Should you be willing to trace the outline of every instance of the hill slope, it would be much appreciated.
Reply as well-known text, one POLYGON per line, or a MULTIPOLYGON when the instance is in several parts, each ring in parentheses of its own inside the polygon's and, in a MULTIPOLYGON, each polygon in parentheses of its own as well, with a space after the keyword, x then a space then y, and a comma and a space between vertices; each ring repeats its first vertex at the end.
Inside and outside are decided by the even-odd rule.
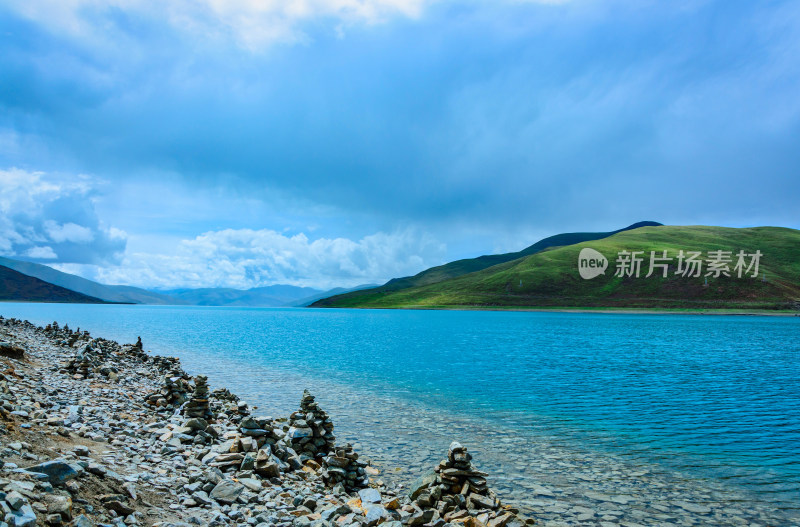
MULTIPOLYGON (((485 255, 474 258, 459 260, 428 269, 413 276, 393 279, 381 286, 367 290, 360 290, 336 296, 332 303, 349 302, 351 298, 382 292, 394 291, 441 282, 453 278, 478 271, 536 253, 549 248, 605 238, 624 231, 647 226, 661 226, 659 222, 643 221, 615 231, 605 232, 585 232, 563 233, 545 238, 520 251, 495 255, 485 255)), ((329 299, 323 299, 311 305, 315 307, 326 306, 330 304, 329 299)))
POLYGON ((100 284, 84 278, 56 270, 44 265, 0 257, 0 265, 60 287, 92 297, 110 302, 152 304, 181 304, 185 302, 160 294, 130 286, 112 286, 100 284))
POLYGON ((78 293, 21 273, 7 267, 0 265, 0 301, 48 302, 69 303, 104 303, 102 300, 78 293))
POLYGON ((800 230, 766 227, 742 229, 698 226, 686 227, 661 226, 640 228, 619 233, 607 238, 548 250, 439 283, 397 291, 374 292, 356 297, 336 297, 314 304, 319 306, 346 307, 436 308, 442 307, 624 307, 697 308, 794 309, 800 300, 800 230), (705 277, 708 251, 732 251, 733 257, 730 268, 735 266, 737 252, 742 249, 747 253, 761 252, 759 278, 714 276, 705 277), (578 254, 586 247, 597 250, 609 260, 605 274, 590 280, 582 279, 578 271, 578 254), (701 251, 704 264, 701 277, 677 276, 677 255, 680 250, 701 251), (643 251, 642 276, 615 276, 616 261, 620 251, 643 251), (666 279, 658 268, 653 276, 645 277, 649 269, 650 251, 664 251, 672 258, 666 279))

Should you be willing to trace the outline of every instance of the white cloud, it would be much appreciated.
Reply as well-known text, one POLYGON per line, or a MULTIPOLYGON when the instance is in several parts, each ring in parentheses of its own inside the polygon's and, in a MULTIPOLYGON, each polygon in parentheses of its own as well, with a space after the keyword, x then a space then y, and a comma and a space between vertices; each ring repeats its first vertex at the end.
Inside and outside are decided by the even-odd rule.
POLYGON ((95 263, 108 263, 118 259, 126 244, 125 234, 121 231, 105 227, 97 217, 92 199, 96 182, 90 178, 82 175, 67 177, 12 168, 0 171, 0 255, 45 260, 57 259, 62 262, 95 263))
POLYGON ((91 242, 94 238, 94 234, 91 229, 71 222, 60 224, 51 220, 44 221, 44 227, 51 240, 58 242, 63 242, 65 241, 77 243, 86 243, 91 242))
POLYGON ((274 284, 287 284, 324 288, 381 282, 393 277, 417 273, 428 266, 441 263, 445 253, 445 246, 424 233, 411 229, 388 233, 381 232, 355 240, 344 238, 319 238, 312 241, 303 233, 287 236, 271 230, 228 229, 208 232, 179 244, 174 254, 127 254, 120 266, 90 269, 84 266, 59 266, 62 270, 79 273, 105 283, 135 285, 165 289, 189 287, 230 287, 243 289, 274 284))
POLYGON ((150 0, 10 0, 10 6, 23 16, 46 25, 52 29, 77 36, 87 36, 102 29, 92 26, 97 20, 96 14, 117 10, 159 20, 166 18, 176 30, 189 33, 205 39, 230 35, 245 48, 257 50, 276 42, 301 42, 308 39, 301 27, 304 23, 316 20, 329 20, 333 29, 355 24, 376 24, 397 16, 414 18, 419 16, 426 5, 435 0, 173 0, 167 3, 150 0))
POLYGON ((29 249, 24 253, 25 256, 36 259, 56 259, 57 255, 50 246, 37 246, 29 249))

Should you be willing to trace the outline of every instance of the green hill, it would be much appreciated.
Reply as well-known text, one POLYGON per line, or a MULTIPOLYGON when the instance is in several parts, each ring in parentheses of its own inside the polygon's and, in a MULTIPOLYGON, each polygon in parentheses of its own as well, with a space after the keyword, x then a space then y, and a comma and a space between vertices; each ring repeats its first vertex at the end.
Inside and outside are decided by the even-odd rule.
MULTIPOLYGON (((563 233, 545 238, 520 251, 495 255, 485 255, 474 258, 459 260, 425 270, 413 276, 392 279, 382 286, 347 293, 335 296, 334 303, 343 302, 349 302, 353 299, 363 296, 370 296, 379 292, 389 292, 437 283, 471 273, 537 253, 549 248, 605 238, 624 231, 647 226, 660 226, 660 223, 649 221, 641 221, 619 230, 607 232, 585 232, 563 233)), ((331 305, 327 297, 312 304, 313 308, 331 305)))
POLYGON ((85 295, 41 280, 18 272, 5 266, 0 266, 0 301, 46 302, 67 303, 106 303, 102 300, 85 295))
POLYGON ((765 227, 741 229, 699 226, 682 227, 662 226, 639 228, 618 233, 609 237, 551 249, 438 283, 395 291, 367 291, 357 297, 345 295, 324 300, 314 305, 324 307, 433 308, 463 307, 480 308, 511 307, 609 307, 687 309, 797 309, 800 304, 800 231, 785 228, 765 227), (594 248, 608 259, 606 273, 588 281, 579 275, 578 256, 582 248, 594 248), (676 276, 678 252, 701 251, 703 266, 700 277, 676 276), (617 258, 620 251, 642 251, 641 276, 615 276, 617 258), (734 269, 740 249, 751 255, 760 250, 759 276, 738 278, 734 269), (730 276, 706 276, 709 251, 731 251, 730 276), (664 249, 673 260, 668 263, 666 278, 658 267, 652 276, 648 277, 651 250, 660 255, 664 249))

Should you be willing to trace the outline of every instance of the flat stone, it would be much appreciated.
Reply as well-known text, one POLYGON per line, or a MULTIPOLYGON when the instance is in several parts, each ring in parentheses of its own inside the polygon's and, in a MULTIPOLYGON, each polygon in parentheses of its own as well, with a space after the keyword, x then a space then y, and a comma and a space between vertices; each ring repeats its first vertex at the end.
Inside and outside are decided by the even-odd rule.
POLYGON ((290 427, 288 434, 289 439, 299 439, 313 436, 313 432, 311 428, 303 427, 298 428, 294 427, 290 427))
POLYGON ((367 525, 370 527, 377 525, 380 521, 388 517, 389 515, 388 511, 383 507, 381 505, 377 505, 373 503, 368 504, 364 505, 366 512, 365 516, 367 525))
POLYGON ((205 419, 199 418, 191 418, 184 422, 183 427, 188 429, 197 431, 204 430, 208 427, 209 423, 205 419))
POLYGON ((37 518, 32 508, 29 504, 24 504, 17 510, 12 511, 10 514, 7 514, 5 519, 10 527, 35 527, 37 518))
POLYGON ((15 511, 20 509, 26 502, 25 498, 17 491, 12 491, 5 496, 5 500, 11 508, 11 509, 15 511))
POLYGON ((256 492, 260 492, 263 487, 261 481, 254 478, 239 478, 239 483, 243 485, 250 490, 256 492))
POLYGON ((113 511, 122 516, 127 516, 133 513, 135 509, 120 501, 116 500, 111 500, 104 504, 106 508, 113 511))
POLYGON ((81 514, 75 521, 73 525, 75 526, 73 527, 95 527, 94 525, 85 515, 81 514))
POLYGON ((69 496, 54 495, 47 498, 47 510, 48 514, 59 514, 63 520, 68 521, 72 519, 72 509, 73 505, 72 500, 69 496))
POLYGON ((209 497, 221 503, 227 504, 234 503, 245 488, 244 485, 238 483, 230 480, 223 480, 216 485, 209 494, 209 497))
POLYGON ((381 496, 380 492, 373 488, 366 488, 359 491, 358 494, 363 504, 364 503, 371 503, 376 504, 381 502, 381 496))
POLYGON ((62 460, 54 460, 24 469, 29 472, 45 474, 51 484, 62 484, 79 476, 83 469, 79 466, 68 463, 62 460))
POLYGON ((411 499, 415 499, 426 489, 432 484, 436 482, 437 475, 434 471, 430 471, 430 472, 420 477, 416 480, 410 485, 408 494, 411 499))

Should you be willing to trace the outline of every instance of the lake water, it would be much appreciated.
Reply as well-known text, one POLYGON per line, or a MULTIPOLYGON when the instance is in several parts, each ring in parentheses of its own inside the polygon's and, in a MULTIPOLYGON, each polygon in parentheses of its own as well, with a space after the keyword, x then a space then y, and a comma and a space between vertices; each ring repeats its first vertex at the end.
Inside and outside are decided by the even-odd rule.
POLYGON ((468 446, 500 495, 549 524, 566 519, 583 524, 605 521, 641 524, 721 524, 790 525, 800 521, 800 317, 774 317, 439 311, 329 310, 33 304, 0 303, 0 315, 27 319, 42 325, 56 320, 125 343, 141 335, 146 349, 158 354, 178 356, 189 373, 208 373, 212 386, 227 386, 265 415, 286 416, 298 406, 302 389, 308 386, 335 421, 337 440, 354 442, 358 451, 382 470, 382 478, 389 483, 408 482, 442 458, 452 438, 468 446))

